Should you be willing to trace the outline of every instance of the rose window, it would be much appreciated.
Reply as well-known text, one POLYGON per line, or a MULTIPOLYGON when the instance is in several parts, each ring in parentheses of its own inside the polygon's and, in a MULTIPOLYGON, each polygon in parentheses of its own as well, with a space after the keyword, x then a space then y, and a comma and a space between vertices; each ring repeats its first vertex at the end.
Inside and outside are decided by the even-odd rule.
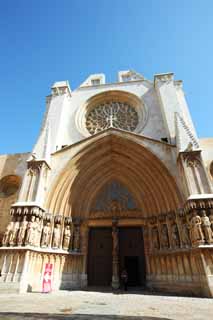
POLYGON ((110 127, 117 128, 129 131, 134 131, 138 124, 138 115, 135 109, 127 103, 115 102, 109 102, 96 106, 89 111, 86 117, 86 127, 90 134, 94 134, 99 132, 110 127))

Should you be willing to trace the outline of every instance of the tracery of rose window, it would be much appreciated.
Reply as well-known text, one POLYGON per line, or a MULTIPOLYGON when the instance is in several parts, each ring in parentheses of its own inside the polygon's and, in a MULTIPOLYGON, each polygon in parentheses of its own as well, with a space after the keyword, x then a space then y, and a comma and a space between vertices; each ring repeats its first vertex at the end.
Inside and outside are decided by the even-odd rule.
POLYGON ((134 131, 138 124, 138 115, 135 109, 127 103, 115 102, 109 102, 96 106, 90 110, 86 117, 86 127, 90 134, 94 134, 111 127, 117 128, 129 131, 134 131))

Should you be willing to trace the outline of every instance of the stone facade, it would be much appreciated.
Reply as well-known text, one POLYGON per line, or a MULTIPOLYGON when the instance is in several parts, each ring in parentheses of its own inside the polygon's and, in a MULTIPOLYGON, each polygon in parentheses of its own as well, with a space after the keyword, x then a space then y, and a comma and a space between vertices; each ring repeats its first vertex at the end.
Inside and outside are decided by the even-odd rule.
POLYGON ((54 290, 80 288, 88 286, 88 259, 90 255, 90 236, 92 228, 111 228, 112 241, 111 258, 112 287, 116 289, 120 286, 121 262, 120 254, 121 246, 119 235, 121 228, 140 228, 143 244, 145 265, 143 272, 146 286, 156 290, 209 297, 213 297, 213 196, 212 192, 213 162, 213 139, 198 140, 185 99, 181 81, 176 81, 172 73, 155 75, 153 82, 147 80, 141 75, 133 71, 124 71, 119 73, 118 83, 106 84, 104 74, 92 75, 76 90, 71 91, 68 81, 57 82, 53 85, 51 94, 46 98, 46 111, 38 140, 30 154, 4 155, 0 157, 0 271, 0 290, 23 291, 41 291, 45 265, 50 262, 53 266, 53 276, 52 281, 54 290))

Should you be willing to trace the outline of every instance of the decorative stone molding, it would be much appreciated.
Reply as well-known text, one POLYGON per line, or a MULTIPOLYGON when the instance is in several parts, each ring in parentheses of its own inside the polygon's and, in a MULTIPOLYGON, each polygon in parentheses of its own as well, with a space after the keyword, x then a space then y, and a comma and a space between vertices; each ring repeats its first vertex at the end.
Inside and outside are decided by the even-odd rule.
POLYGON ((50 169, 49 165, 48 164, 45 160, 38 160, 35 159, 27 161, 27 167, 30 175, 31 173, 34 174, 35 174, 39 173, 42 167, 47 167, 45 168, 50 169))
POLYGON ((71 88, 70 90, 69 82, 67 81, 61 81, 59 82, 55 82, 52 87, 51 89, 52 93, 52 97, 54 97, 62 95, 66 95, 70 97, 71 97, 71 88))
POLYGON ((189 152, 186 152, 182 153, 182 155, 184 162, 185 162, 187 167, 199 167, 201 165, 201 161, 200 156, 201 151, 193 151, 189 152))
POLYGON ((43 217, 44 215, 45 210, 39 206, 35 204, 31 204, 25 203, 21 204, 20 202, 20 206, 17 202, 17 204, 12 205, 10 211, 11 216, 22 216, 27 215, 31 216, 32 215, 40 217, 43 217))
POLYGON ((174 73, 167 73, 163 74, 156 74, 154 77, 154 85, 158 84, 159 83, 169 83, 173 81, 174 81, 174 73))
POLYGON ((142 210, 138 210, 133 209, 133 210, 122 211, 116 210, 118 211, 109 211, 107 212, 103 211, 91 212, 89 216, 89 219, 101 219, 117 217, 122 218, 129 218, 127 217, 136 218, 143 218, 143 214, 142 210))
POLYGON ((213 209, 213 197, 210 196, 208 199, 208 197, 206 198, 202 197, 202 195, 195 195, 198 196, 198 197, 201 196, 200 198, 192 198, 187 200, 185 204, 183 210, 184 208, 184 214, 189 214, 194 210, 204 210, 213 209))

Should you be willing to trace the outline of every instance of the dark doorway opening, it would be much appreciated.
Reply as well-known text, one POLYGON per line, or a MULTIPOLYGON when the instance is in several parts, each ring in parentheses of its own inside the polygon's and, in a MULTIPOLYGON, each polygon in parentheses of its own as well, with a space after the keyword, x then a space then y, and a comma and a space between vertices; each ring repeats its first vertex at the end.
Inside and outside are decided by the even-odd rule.
POLYGON ((125 268, 127 272, 128 276, 128 285, 131 286, 138 286, 136 285, 140 284, 139 273, 139 257, 137 256, 126 256, 124 260, 125 268))
POLYGON ((88 269, 88 286, 110 286, 112 281, 112 228, 91 228, 89 234, 88 269))
POLYGON ((125 268, 128 274, 128 286, 145 286, 146 275, 145 262, 144 250, 143 233, 141 227, 123 227, 119 229, 119 237, 120 273, 120 275, 125 268))

